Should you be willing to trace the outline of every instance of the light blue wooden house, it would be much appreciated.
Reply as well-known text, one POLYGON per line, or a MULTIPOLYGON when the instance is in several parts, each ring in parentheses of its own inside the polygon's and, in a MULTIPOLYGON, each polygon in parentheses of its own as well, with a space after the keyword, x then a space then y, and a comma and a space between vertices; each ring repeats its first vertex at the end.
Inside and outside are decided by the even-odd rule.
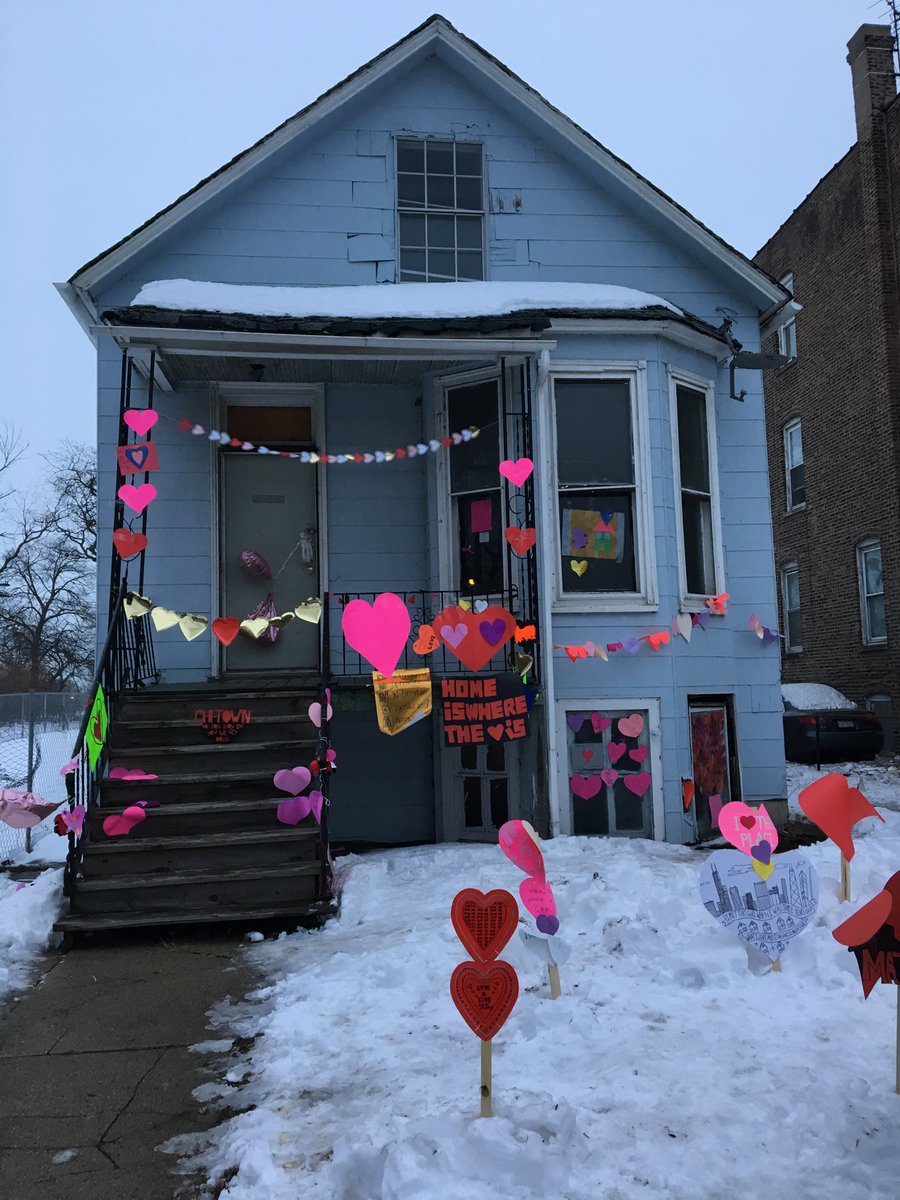
MULTIPOLYGON (((778 652, 747 628, 752 615, 774 626, 776 603, 760 373, 734 369, 735 349, 753 350, 789 311, 786 291, 441 17, 433 17, 81 269, 59 290, 97 347, 101 558, 98 653, 110 694, 108 756, 80 786, 100 802, 71 858, 68 884, 76 915, 129 912, 221 907, 253 913, 299 902, 280 854, 323 856, 325 839, 274 820, 273 771, 310 761, 316 744, 305 707, 327 680, 334 710, 327 734, 337 755, 327 815, 332 843, 492 839, 503 820, 523 816, 545 832, 614 834, 690 843, 710 830, 710 796, 756 803, 785 797, 778 652), (526 740, 444 746, 439 681, 468 673, 444 646, 426 659, 413 650, 419 628, 457 600, 504 605, 537 641, 506 644, 481 673, 524 672, 538 690, 526 740), (377 729, 370 667, 341 636, 341 612, 348 601, 388 591, 403 597, 413 623, 400 668, 430 667, 438 692, 432 716, 389 738, 377 729), (271 593, 270 611, 289 612, 316 596, 324 608, 319 625, 298 618, 257 640, 241 634, 229 645, 165 613, 244 619, 271 593), (108 765, 137 765, 160 776, 141 790, 158 803, 130 836, 104 840, 101 816, 126 804, 125 784, 94 779, 108 765), (139 516, 116 498, 120 486, 155 485, 158 496, 139 516), (114 527, 146 534, 147 550, 124 561, 113 550, 114 527), (145 438, 121 422, 124 409, 151 406, 160 416, 145 438), (536 469, 521 488, 502 478, 498 463, 528 456, 536 469), (124 590, 144 596, 161 611, 131 618, 122 610, 124 590), (536 546, 515 554, 506 529, 536 528, 536 546), (251 722, 229 741, 210 740, 229 720, 243 710, 251 722), (117 448, 132 439, 133 449, 129 475, 117 474, 117 448), (728 593, 726 615, 710 614, 709 598, 728 593)), ((311 903, 328 899, 324 875, 302 894, 311 903)))

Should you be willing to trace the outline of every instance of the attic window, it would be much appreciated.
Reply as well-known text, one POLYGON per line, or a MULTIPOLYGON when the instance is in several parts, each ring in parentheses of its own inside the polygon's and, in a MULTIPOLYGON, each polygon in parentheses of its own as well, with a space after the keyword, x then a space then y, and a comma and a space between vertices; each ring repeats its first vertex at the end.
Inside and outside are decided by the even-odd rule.
POLYGON ((484 202, 483 147, 477 143, 401 138, 397 142, 398 243, 401 282, 426 282, 480 280, 484 279, 484 202))

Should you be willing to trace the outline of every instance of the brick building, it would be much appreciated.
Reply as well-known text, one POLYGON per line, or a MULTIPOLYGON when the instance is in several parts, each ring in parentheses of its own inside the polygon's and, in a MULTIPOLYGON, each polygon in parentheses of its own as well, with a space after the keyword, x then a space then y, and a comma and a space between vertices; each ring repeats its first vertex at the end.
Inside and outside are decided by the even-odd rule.
POLYGON ((900 253, 900 109, 895 82, 892 33, 888 26, 862 25, 848 43, 858 139, 757 254, 753 261, 792 289, 801 307, 794 322, 769 338, 763 349, 791 355, 790 364, 765 376, 765 402, 783 653, 784 682, 826 682, 878 712, 886 729, 886 748, 900 749, 900 332, 897 264, 900 253))

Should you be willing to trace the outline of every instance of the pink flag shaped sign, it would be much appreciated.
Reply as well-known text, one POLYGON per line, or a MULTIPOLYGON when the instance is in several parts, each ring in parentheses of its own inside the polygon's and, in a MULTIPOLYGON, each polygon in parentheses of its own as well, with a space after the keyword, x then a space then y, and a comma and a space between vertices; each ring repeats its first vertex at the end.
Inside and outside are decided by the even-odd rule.
POLYGON ((723 836, 737 849, 748 855, 757 844, 763 841, 768 841, 770 850, 774 851, 778 843, 778 832, 763 804, 756 811, 742 802, 736 801, 724 805, 719 812, 719 828, 723 836))
POLYGON ((510 861, 527 875, 545 881, 545 870, 543 857, 537 841, 537 836, 529 822, 514 820, 503 824, 499 831, 499 844, 502 851, 510 861))

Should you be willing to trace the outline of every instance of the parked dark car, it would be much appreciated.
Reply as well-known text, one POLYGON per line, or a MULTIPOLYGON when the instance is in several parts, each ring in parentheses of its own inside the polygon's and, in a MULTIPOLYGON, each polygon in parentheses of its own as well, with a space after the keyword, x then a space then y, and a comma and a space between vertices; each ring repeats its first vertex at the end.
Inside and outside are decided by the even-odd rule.
POLYGON ((873 759, 881 750, 884 740, 881 724, 875 713, 859 707, 837 690, 823 684, 783 684, 782 688, 785 755, 788 760, 807 763, 853 761, 873 759))

